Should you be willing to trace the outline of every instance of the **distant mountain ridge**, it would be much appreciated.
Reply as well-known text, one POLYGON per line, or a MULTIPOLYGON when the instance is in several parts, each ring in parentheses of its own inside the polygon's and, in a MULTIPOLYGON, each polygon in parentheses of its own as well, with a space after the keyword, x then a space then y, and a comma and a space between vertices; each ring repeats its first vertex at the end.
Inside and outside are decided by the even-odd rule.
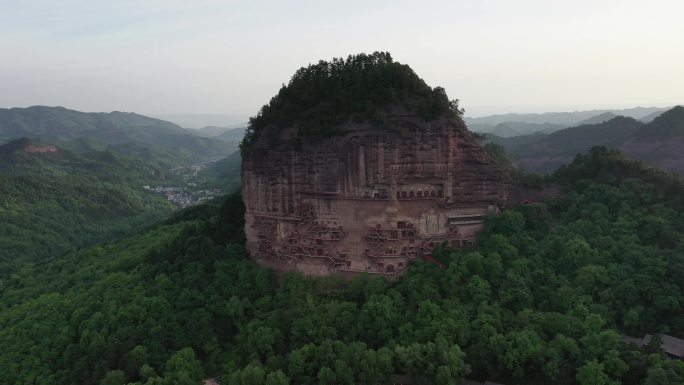
POLYGON ((246 125, 243 127, 231 127, 209 126, 204 127, 195 130, 197 135, 212 138, 218 139, 229 142, 236 141, 241 141, 244 136, 245 132, 247 128, 246 125))
POLYGON ((577 126, 602 123, 615 118, 619 116, 628 117, 630 116, 625 115, 618 115, 612 112, 607 112, 600 114, 581 121, 577 123, 577 126))
MULTIPOLYGON (((647 124, 631 117, 618 116, 599 123, 582 125, 568 128, 546 135, 542 134, 519 136, 510 138, 488 135, 488 141, 502 145, 512 156, 519 167, 529 171, 548 173, 553 171, 561 165, 571 162, 578 153, 585 152, 596 144, 619 149, 629 157, 643 161, 670 171, 684 172, 684 107, 677 106, 660 114, 647 124)), ((601 117, 608 118, 610 113, 606 113, 601 117)))
POLYGON ((626 140, 637 132, 643 124, 632 118, 619 116, 610 120, 594 124, 586 124, 561 130, 541 137, 534 141, 523 146, 519 146, 515 151, 518 166, 525 169, 543 172, 551 172, 557 169, 560 165, 570 163, 576 154, 585 152, 595 145, 602 145, 610 147, 618 147, 626 140))
POLYGON ((550 133, 565 128, 587 124, 600 123, 619 115, 636 119, 652 119, 668 109, 667 107, 637 107, 626 109, 605 109, 568 112, 554 112, 523 114, 515 113, 477 117, 464 117, 470 130, 482 133, 492 133, 498 136, 507 137, 532 134, 538 132, 550 133), (540 130, 540 126, 547 126, 548 128, 540 130), (504 126, 513 127, 507 131, 504 126))
POLYGON ((182 127, 190 129, 200 129, 203 127, 211 126, 233 128, 246 125, 250 116, 249 114, 236 114, 214 113, 178 113, 156 114, 145 114, 165 121, 172 122, 182 127))
POLYGON ((197 135, 205 137, 215 137, 219 135, 228 130, 229 130, 229 128, 220 126, 207 126, 194 130, 194 131, 197 135))
POLYGON ((0 139, 6 141, 23 137, 62 142, 80 140, 95 141, 110 145, 117 145, 129 143, 141 143, 172 148, 186 153, 197 159, 205 160, 225 157, 236 149, 237 143, 228 143, 215 139, 207 138, 196 135, 191 131, 169 122, 133 113, 120 112, 98 113, 87 113, 59 107, 34 106, 25 108, 0 109, 0 139))
POLYGON ((630 138, 621 145, 620 149, 629 156, 658 166, 666 170, 678 172, 684 174, 684 107, 677 106, 655 118, 651 122, 644 125, 630 138))
POLYGON ((225 141, 240 141, 244 137, 247 126, 229 129, 214 137, 225 141))
POLYGON ((550 133, 567 127, 562 125, 547 123, 530 123, 524 122, 506 121, 492 126, 485 124, 478 124, 476 123, 468 125, 469 129, 476 132, 484 132, 502 137, 511 137, 525 135, 529 135, 535 133, 550 133))
POLYGON ((670 139, 684 137, 684 106, 677 106, 658 116, 636 133, 639 138, 655 140, 662 139, 670 139))
POLYGON ((90 113, 67 109, 62 107, 33 106, 26 108, 20 108, 0 109, 0 135, 9 137, 38 136, 50 139, 64 137, 68 138, 79 137, 97 132, 102 137, 106 139, 108 135, 125 133, 138 136, 149 135, 153 130, 155 134, 162 133, 167 134, 171 133, 182 134, 185 130, 175 124, 161 120, 136 114, 116 111, 107 113, 102 112, 90 113))

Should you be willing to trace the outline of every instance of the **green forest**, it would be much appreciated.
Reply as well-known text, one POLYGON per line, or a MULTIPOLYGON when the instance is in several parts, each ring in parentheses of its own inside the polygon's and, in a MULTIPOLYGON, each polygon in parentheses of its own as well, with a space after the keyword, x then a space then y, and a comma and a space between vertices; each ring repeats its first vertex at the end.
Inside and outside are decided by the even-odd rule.
POLYGON ((656 342, 641 350, 621 342, 620 334, 639 336, 649 332, 684 336, 684 184, 681 179, 623 158, 617 151, 596 147, 545 181, 563 188, 562 196, 545 204, 508 207, 503 213, 490 217, 474 251, 437 248, 434 254, 446 267, 417 261, 396 282, 361 275, 348 282, 335 277, 311 279, 294 272, 279 276, 245 258, 242 201, 239 194, 186 210, 138 235, 73 252, 60 258, 26 266, 0 282, 0 383, 9 384, 191 385, 209 377, 220 378, 222 384, 251 385, 318 384, 391 384, 396 374, 409 377, 413 384, 458 384, 460 378, 497 381, 506 384, 663 385, 684 383, 684 363, 666 357, 656 342))
MULTIPOLYGON (((300 68, 292 77, 287 85, 283 85, 276 96, 260 109, 256 116, 250 118, 249 125, 241 145, 243 151, 247 149, 270 127, 280 128, 297 127, 299 139, 318 139, 337 135, 340 125, 352 122, 361 123, 367 121, 382 125, 382 112, 388 107, 401 106, 411 113, 415 113, 425 120, 433 120, 445 114, 458 115, 464 113, 458 106, 458 100, 449 101, 444 89, 440 87, 431 88, 407 65, 395 62, 388 52, 375 52, 371 54, 350 55, 347 59, 337 58, 327 61, 322 60, 315 64, 300 68)), ((278 129, 269 131, 272 136, 278 129)), ((277 140, 272 137, 268 140, 277 140)))
POLYGON ((172 207, 162 196, 152 194, 143 190, 142 186, 153 181, 160 183, 168 182, 166 172, 139 159, 121 156, 107 151, 94 151, 80 154, 57 148, 55 153, 26 153, 27 146, 44 145, 24 138, 0 146, 0 277, 10 274, 23 264, 36 262, 103 241, 134 234, 166 217, 171 213, 172 207))

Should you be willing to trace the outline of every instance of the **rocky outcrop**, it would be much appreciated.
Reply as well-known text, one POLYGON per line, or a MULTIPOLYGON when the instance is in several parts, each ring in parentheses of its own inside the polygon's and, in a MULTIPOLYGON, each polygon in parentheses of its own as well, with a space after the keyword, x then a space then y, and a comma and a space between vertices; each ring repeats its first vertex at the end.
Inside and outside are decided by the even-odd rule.
POLYGON ((25 147, 25 152, 28 153, 55 153, 59 152, 59 148, 56 146, 48 144, 30 144, 25 147))
POLYGON ((339 135, 317 141, 301 141, 293 128, 267 128, 243 155, 242 169, 243 197, 246 208, 247 247, 251 256, 265 263, 281 262, 275 266, 295 268, 309 274, 321 275, 336 271, 395 274, 403 270, 411 259, 427 256, 436 243, 445 242, 453 246, 469 247, 473 245, 476 234, 482 227, 483 216, 504 204, 507 198, 507 186, 503 172, 486 154, 459 118, 450 116, 427 122, 406 113, 395 112, 386 115, 382 127, 368 123, 342 125, 339 135))

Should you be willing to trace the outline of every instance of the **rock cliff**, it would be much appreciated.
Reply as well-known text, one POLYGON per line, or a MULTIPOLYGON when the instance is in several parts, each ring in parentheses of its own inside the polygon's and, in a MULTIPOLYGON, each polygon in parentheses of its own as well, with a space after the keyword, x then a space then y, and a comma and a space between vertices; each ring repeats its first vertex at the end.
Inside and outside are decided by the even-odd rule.
POLYGON ((297 269, 309 274, 322 275, 337 272, 395 274, 402 271, 411 259, 426 257, 438 242, 460 247, 471 247, 487 213, 497 210, 507 200, 507 186, 503 172, 487 155, 467 129, 458 114, 445 112, 433 119, 420 118, 404 105, 397 104, 383 108, 379 114, 381 123, 349 122, 335 126, 335 135, 303 141, 296 123, 289 126, 270 126, 262 129, 244 148, 242 167, 243 197, 246 208, 247 247, 251 256, 265 263, 297 269))

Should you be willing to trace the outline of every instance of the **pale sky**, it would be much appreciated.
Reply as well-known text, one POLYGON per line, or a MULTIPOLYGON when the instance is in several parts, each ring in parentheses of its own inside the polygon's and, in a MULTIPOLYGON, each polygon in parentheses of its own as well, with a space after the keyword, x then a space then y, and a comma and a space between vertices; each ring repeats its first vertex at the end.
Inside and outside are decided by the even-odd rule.
POLYGON ((497 113, 558 111, 609 107, 664 106, 684 103, 684 0, 583 0, 415 1, 393 0, 298 1, 138 0, 0 0, 0 107, 23 107, 33 105, 58 105, 85 111, 133 111, 146 114, 200 113, 252 116, 300 66, 323 59, 379 50, 391 52, 395 60, 408 64, 432 86, 443 86, 451 98, 459 98, 469 116, 497 113))

